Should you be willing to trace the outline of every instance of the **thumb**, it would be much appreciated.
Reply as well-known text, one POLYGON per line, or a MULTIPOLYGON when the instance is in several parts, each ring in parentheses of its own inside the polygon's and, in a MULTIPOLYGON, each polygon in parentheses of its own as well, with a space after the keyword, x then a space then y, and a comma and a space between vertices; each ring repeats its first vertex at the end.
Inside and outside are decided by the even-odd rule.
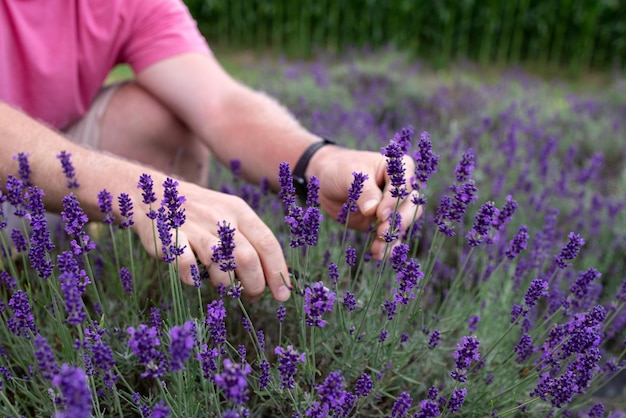
POLYGON ((179 231, 177 239, 178 243, 178 247, 183 249, 183 253, 179 255, 177 260, 179 277, 182 282, 189 285, 194 285, 194 280, 191 271, 191 266, 196 264, 196 258, 189 244, 188 240, 186 236, 183 232, 179 231))
POLYGON ((359 211, 365 216, 373 216, 376 214, 378 205, 379 205, 383 197, 383 193, 376 183, 376 182, 370 180, 363 183, 363 190, 357 204, 359 211))

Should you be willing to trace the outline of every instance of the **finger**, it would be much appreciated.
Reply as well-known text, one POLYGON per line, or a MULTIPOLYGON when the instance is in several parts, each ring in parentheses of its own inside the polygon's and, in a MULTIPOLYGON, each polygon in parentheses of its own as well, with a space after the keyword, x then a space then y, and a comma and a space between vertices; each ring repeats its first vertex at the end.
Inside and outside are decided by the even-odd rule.
POLYGON ((274 299, 283 302, 289 299, 291 292, 291 285, 287 265, 280 244, 270 229, 263 222, 255 222, 255 225, 251 227, 250 232, 247 236, 251 245, 253 246, 260 260, 265 281, 274 299))
POLYGON ((362 192, 357 202, 358 209, 365 217, 375 216, 378 208, 383 198, 383 194, 385 178, 385 173, 384 160, 379 160, 384 164, 379 164, 373 173, 367 173, 368 178, 364 183, 362 192))
POLYGON ((245 299, 252 302, 257 301, 265 290, 266 284, 264 272, 259 257, 256 250, 247 239, 235 239, 236 246, 233 254, 235 258, 236 266, 236 279, 240 281, 243 288, 242 292, 245 299))

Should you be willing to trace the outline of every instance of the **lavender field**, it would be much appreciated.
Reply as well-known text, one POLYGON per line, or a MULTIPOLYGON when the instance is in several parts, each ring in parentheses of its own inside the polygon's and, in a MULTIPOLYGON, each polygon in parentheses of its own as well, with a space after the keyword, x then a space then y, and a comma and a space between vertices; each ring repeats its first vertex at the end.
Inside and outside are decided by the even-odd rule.
MULTIPOLYGON (((225 168, 212 164, 211 187, 243 197, 277 234, 293 272, 294 288, 291 299, 281 306, 267 294, 254 305, 243 301, 233 271, 231 288, 213 289, 199 264, 195 287, 182 285, 175 274, 176 257, 167 262, 150 258, 126 225, 109 224, 107 214, 120 197, 101 192, 102 218, 87 221, 69 188, 60 225, 46 222, 38 189, 28 186, 27 155, 17 156, 23 169, 7 180, 3 198, 22 219, 20 228, 4 226, 2 268, 0 275, 0 416, 125 417, 267 416, 308 417, 567 416, 626 417, 626 398, 622 386, 626 356, 626 78, 613 73, 591 83, 533 76, 518 69, 490 71, 469 64, 438 73, 393 51, 376 54, 356 53, 307 62, 256 60, 236 63, 236 72, 253 86, 278 98, 309 130, 345 146, 382 151, 391 163, 405 152, 418 162, 413 185, 420 188, 423 214, 408 231, 400 231, 393 215, 385 240, 401 239, 402 244, 388 249, 385 260, 377 263, 367 251, 372 234, 354 232, 326 216, 319 221, 313 186, 307 204, 293 200, 287 166, 279 168, 283 186, 280 195, 270 194, 266 184, 250 185, 237 176, 238 161, 225 168)), ((166 188, 171 196, 155 198, 155 233, 176 241, 171 219, 184 211, 173 180, 166 188)), ((234 231, 223 219, 219 261, 227 271, 234 231)), ((150 178, 136 180, 149 197, 150 178)), ((355 175, 351 197, 358 198, 359 175, 355 175)), ((128 219, 147 215, 128 209, 128 219)), ((350 200, 343 214, 350 217, 350 200)))

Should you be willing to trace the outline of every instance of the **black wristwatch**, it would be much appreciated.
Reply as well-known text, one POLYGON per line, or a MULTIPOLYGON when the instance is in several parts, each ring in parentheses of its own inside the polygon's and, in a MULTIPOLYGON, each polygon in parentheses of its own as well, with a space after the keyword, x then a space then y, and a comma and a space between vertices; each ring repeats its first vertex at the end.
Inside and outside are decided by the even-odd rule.
POLYGON ((297 195, 303 202, 306 201, 307 195, 307 181, 305 177, 305 172, 312 157, 321 147, 328 145, 335 145, 335 142, 325 138, 323 140, 312 144, 307 148, 301 156, 292 172, 293 184, 297 195))

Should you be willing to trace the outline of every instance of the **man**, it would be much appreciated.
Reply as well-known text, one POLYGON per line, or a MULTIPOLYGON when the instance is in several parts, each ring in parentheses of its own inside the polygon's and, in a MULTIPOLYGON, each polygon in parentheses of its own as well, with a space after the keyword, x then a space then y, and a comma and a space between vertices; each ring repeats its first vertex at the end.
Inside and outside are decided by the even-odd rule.
MULTIPOLYGON (((237 82, 217 63, 181 0, 58 0, 52 1, 0 0, 0 175, 4 178, 18 169, 12 157, 21 151, 29 154, 33 182, 45 191, 46 208, 59 212, 62 197, 69 192, 56 156, 63 150, 70 152, 80 186, 74 191, 90 219, 100 218, 96 194, 105 188, 116 197, 123 191, 131 196, 137 214, 146 212, 137 183, 141 173, 149 173, 159 187, 169 173, 180 179, 179 193, 186 197, 186 221, 178 235, 179 243, 187 248, 179 260, 181 280, 191 284, 190 265, 196 262, 194 254, 208 267, 213 284, 229 283, 227 275, 211 262, 211 247, 218 243, 217 224, 225 219, 235 229, 237 275, 249 300, 257 299, 267 285, 275 299, 285 301, 290 293, 283 280, 289 276, 280 245, 270 230, 241 199, 201 187, 206 180, 209 150, 224 164, 239 158, 244 178, 255 183, 266 176, 274 189, 278 189, 277 173, 280 162, 287 161, 292 169, 308 147, 322 140, 305 129, 276 101, 237 82), (136 75, 132 82, 101 89, 102 83, 114 64, 129 63, 136 75)), ((304 177, 316 176, 321 182, 320 199, 323 210, 335 217, 347 196, 353 172, 362 172, 370 176, 358 204, 359 211, 350 217, 350 227, 364 229, 378 218, 380 234, 396 201, 382 191, 387 181, 384 158, 377 152, 362 152, 327 144, 312 154, 304 177)), ((144 216, 135 216, 134 228, 147 252, 155 252, 151 222, 144 216)), ((406 198, 401 207, 402 219, 409 220, 415 208, 406 198)), ((381 259, 386 244, 378 239, 371 247, 372 255, 381 259)), ((413 161, 406 159, 407 177, 413 170, 413 161)))

